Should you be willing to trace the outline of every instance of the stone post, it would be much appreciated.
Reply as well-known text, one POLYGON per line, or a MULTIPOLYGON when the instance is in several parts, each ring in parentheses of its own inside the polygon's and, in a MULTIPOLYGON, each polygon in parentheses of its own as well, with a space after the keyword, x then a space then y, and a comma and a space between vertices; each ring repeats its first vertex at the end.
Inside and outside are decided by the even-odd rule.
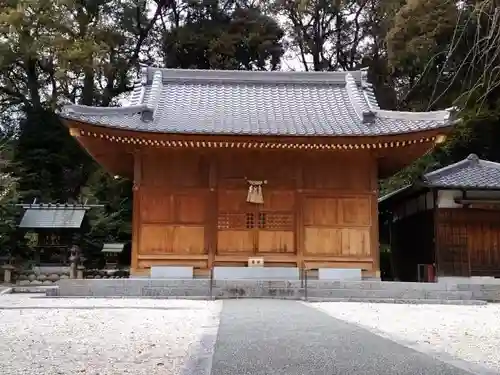
POLYGON ((76 262, 72 261, 71 260, 70 267, 69 278, 72 279, 76 279, 77 275, 77 266, 76 262))
POLYGON ((84 277, 84 271, 85 267, 82 265, 78 265, 77 267, 76 278, 79 279, 83 279, 84 277))
POLYGON ((77 274, 78 262, 79 264, 80 259, 79 252, 79 248, 76 246, 72 246, 71 251, 70 249, 71 254, 69 258, 70 264, 70 273, 69 278, 72 279, 76 279, 78 275, 77 274))
POLYGON ((15 268, 15 267, 9 264, 5 264, 7 265, 3 265, 2 268, 4 271, 4 283, 9 284, 12 282, 12 272, 15 268))

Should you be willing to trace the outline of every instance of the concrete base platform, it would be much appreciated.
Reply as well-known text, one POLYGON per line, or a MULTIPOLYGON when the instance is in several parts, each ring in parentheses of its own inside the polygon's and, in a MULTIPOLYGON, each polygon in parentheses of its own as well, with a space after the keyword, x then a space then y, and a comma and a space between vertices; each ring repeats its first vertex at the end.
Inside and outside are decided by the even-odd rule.
POLYGON ((237 298, 267 298, 309 300, 318 299, 322 300, 363 301, 367 302, 376 300, 407 301, 441 301, 450 303, 446 301, 500 301, 500 285, 488 284, 413 283, 397 282, 365 281, 350 282, 346 281, 326 281, 316 280, 307 282, 296 280, 292 281, 276 280, 222 280, 194 279, 190 280, 168 279, 150 279, 139 278, 135 279, 71 280, 61 280, 58 284, 58 288, 46 288, 46 295, 51 296, 111 297, 186 298, 228 299, 237 298))

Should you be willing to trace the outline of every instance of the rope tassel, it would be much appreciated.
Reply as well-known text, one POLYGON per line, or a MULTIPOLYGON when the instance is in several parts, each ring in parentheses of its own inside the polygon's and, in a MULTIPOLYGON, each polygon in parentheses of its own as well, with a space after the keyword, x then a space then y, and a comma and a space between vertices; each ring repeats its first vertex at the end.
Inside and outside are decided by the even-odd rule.
POLYGON ((247 197, 247 202, 252 203, 259 204, 264 204, 262 185, 266 184, 267 182, 268 181, 248 180, 247 181, 249 184, 248 192, 247 197))

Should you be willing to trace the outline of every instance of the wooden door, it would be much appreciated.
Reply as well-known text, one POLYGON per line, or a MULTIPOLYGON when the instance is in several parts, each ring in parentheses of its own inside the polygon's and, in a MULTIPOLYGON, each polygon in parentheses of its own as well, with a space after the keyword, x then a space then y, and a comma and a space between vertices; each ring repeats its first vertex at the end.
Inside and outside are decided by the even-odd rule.
POLYGON ((293 191, 268 191, 264 193, 264 204, 254 204, 246 202, 247 190, 221 190, 218 195, 217 254, 235 254, 251 256, 257 254, 294 253, 295 249, 294 229, 295 225, 294 218, 294 210, 295 204, 293 191))
POLYGON ((251 255, 255 252, 256 223, 257 221, 257 213, 255 205, 246 202, 247 195, 247 191, 242 189, 221 189, 218 193, 217 248, 217 254, 223 255, 226 254, 251 255))
POLYGON ((470 276, 469 267, 469 257, 467 245, 467 232, 465 227, 455 223, 441 223, 438 227, 438 266, 438 273, 442 276, 470 276))
POLYGON ((255 250, 257 254, 270 253, 274 254, 279 253, 295 253, 295 214, 295 195, 293 191, 279 190, 270 191, 264 189, 264 204, 257 205, 257 220, 256 224, 257 228, 255 243, 256 247, 255 250))
POLYGON ((500 224, 492 220, 483 220, 470 223, 467 227, 467 239, 470 258, 471 276, 500 276, 500 224))

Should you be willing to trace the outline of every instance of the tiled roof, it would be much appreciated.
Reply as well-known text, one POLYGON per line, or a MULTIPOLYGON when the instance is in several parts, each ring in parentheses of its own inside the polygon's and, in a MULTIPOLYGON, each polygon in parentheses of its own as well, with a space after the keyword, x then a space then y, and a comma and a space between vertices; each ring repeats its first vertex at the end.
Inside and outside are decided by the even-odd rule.
POLYGON ((407 185, 380 198, 378 202, 386 205, 395 199, 399 200, 403 198, 407 195, 426 187, 465 189, 500 189, 500 163, 480 159, 474 154, 470 154, 466 159, 437 170, 424 174, 418 182, 413 184, 407 185))
POLYGON ((371 85, 366 81, 366 71, 340 72, 273 72, 194 70, 143 68, 142 75, 130 96, 128 106, 103 108, 72 105, 64 107, 61 117, 101 126, 138 131, 167 133, 237 135, 331 136, 369 136, 416 132, 452 125, 452 110, 416 113, 380 110, 371 85))
POLYGON ((104 252, 111 253, 120 253, 122 252, 124 248, 124 244, 120 243, 105 243, 102 248, 101 252, 106 253, 104 252))
POLYGON ((429 173, 425 174, 422 178, 427 185, 438 187, 476 188, 495 189, 500 187, 500 163, 493 162, 479 159, 476 154, 471 154, 466 159, 429 173))
POLYGON ((87 211, 87 207, 80 205, 60 205, 39 204, 35 205, 26 205, 26 210, 19 225, 20 228, 31 229, 42 229, 57 228, 62 229, 67 228, 72 229, 76 229, 80 228, 86 212, 87 211))

